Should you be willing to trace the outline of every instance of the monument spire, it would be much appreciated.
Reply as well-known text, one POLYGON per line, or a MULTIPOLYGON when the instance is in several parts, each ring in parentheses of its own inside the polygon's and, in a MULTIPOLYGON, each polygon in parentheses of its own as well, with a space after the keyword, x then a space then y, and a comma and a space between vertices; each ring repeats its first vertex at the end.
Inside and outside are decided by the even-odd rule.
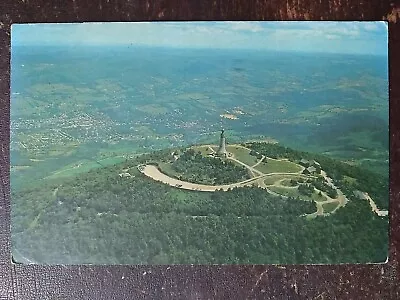
POLYGON ((217 151, 217 154, 222 156, 226 156, 227 155, 226 148, 226 143, 224 133, 224 129, 221 130, 221 131, 219 147, 217 151))

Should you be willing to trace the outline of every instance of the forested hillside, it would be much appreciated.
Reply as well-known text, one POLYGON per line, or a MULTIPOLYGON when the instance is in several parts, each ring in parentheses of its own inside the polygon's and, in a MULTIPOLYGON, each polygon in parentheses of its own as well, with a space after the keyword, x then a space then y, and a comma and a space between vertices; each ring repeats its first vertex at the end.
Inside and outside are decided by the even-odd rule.
MULTIPOLYGON (((286 199, 270 195, 264 190, 254 187, 236 188, 229 191, 205 192, 185 191, 156 182, 144 176, 135 168, 139 164, 160 159, 169 152, 161 151, 139 157, 114 166, 93 170, 83 175, 56 182, 49 181, 12 193, 12 245, 14 253, 38 263, 152 264, 199 263, 203 264, 216 263, 266 264, 271 263, 354 263, 381 262, 386 260, 388 239, 388 218, 377 217, 371 210, 367 201, 354 198, 330 216, 308 219, 302 215, 315 212, 315 203, 290 198, 286 199), (132 177, 120 176, 122 170, 127 171, 132 177)), ((347 168, 339 162, 318 156, 318 160, 328 173, 328 163, 331 175, 345 186, 342 176, 354 175, 360 185, 369 181, 356 176, 359 169, 347 168)), ((277 156, 282 155, 297 157, 310 155, 266 144, 252 144, 254 149, 261 152, 267 151, 271 157, 274 149, 277 156)), ((377 183, 368 188, 372 196, 377 183)))

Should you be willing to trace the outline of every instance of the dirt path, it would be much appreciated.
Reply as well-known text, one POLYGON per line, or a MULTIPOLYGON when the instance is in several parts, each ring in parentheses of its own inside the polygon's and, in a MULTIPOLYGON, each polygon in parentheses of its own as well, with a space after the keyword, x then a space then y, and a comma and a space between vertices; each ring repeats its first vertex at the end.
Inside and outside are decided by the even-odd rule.
POLYGON ((372 210, 375 213, 379 216, 388 216, 388 211, 386 210, 380 210, 377 206, 373 200, 369 195, 369 194, 365 192, 363 193, 367 199, 365 200, 368 200, 372 210))
POLYGON ((337 189, 338 193, 338 197, 336 198, 332 198, 325 193, 325 192, 315 188, 314 186, 314 192, 317 193, 321 193, 322 196, 326 198, 326 200, 324 201, 313 201, 316 203, 317 207, 317 215, 328 215, 334 212, 339 208, 345 204, 343 204, 343 199, 339 198, 342 196, 339 196, 339 189, 337 189), (330 212, 329 213, 325 213, 323 207, 324 204, 330 203, 334 203, 337 202, 338 204, 336 208, 330 212))
POLYGON ((330 187, 334 188, 337 191, 338 195, 337 200, 338 198, 340 206, 344 206, 348 201, 348 200, 339 188, 336 187, 333 183, 332 179, 328 176, 324 170, 321 170, 321 174, 324 178, 330 187))
POLYGON ((316 204, 317 210, 316 215, 319 216, 323 215, 324 213, 323 207, 321 203, 315 202, 316 204))
POLYGON ((261 159, 255 164, 252 166, 250 167, 254 168, 260 164, 265 158, 265 157, 266 156, 262 155, 261 159))
POLYGON ((227 158, 241 165, 250 170, 253 174, 264 175, 266 175, 260 171, 259 171, 248 165, 240 161, 233 157, 229 157, 227 158))

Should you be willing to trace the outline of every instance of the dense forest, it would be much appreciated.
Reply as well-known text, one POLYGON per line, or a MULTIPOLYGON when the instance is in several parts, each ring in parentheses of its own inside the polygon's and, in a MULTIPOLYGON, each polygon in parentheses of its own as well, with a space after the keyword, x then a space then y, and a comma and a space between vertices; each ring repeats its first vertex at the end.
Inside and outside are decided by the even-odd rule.
MULTIPOLYGON (((371 210, 366 200, 351 199, 347 205, 328 217, 307 218, 303 215, 315 212, 315 203, 290 198, 285 199, 271 195, 256 187, 236 188, 226 192, 200 192, 180 190, 151 180, 139 172, 136 167, 140 163, 150 162, 162 158, 168 152, 160 151, 133 159, 114 166, 93 170, 77 177, 55 181, 44 181, 40 184, 26 189, 12 192, 12 244, 16 257, 25 257, 39 263, 63 263, 128 264, 225 263, 255 264, 278 263, 355 263, 382 262, 386 260, 388 243, 388 218, 377 217, 371 210), (127 170, 133 177, 119 177, 122 169, 127 170)), ((336 174, 336 179, 340 181, 342 168, 348 174, 358 174, 351 167, 348 171, 341 163, 329 159, 325 161, 317 157, 323 168, 328 172, 327 163, 331 167, 330 174, 336 174)), ((253 143, 254 148, 261 152, 268 150, 269 144, 264 144, 265 148, 253 143)), ((293 160, 312 154, 293 154, 293 160)), ((357 176, 357 183, 364 182, 357 176)))
POLYGON ((168 174, 177 177, 176 174, 179 174, 179 179, 190 182, 216 185, 233 183, 245 180, 250 178, 248 172, 244 167, 238 166, 229 161, 217 159, 210 157, 205 157, 199 152, 197 152, 192 149, 187 149, 176 161, 172 162, 171 166, 175 174, 168 174))

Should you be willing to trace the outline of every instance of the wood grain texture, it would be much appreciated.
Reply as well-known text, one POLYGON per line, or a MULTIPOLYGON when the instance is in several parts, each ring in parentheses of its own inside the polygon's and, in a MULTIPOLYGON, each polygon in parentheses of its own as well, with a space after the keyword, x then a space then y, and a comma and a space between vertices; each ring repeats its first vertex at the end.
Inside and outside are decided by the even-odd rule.
POLYGON ((0 300, 12 300, 16 299, 15 294, 13 277, 14 273, 10 264, 0 264, 0 300))
MULTIPOLYGON (((9 188, 9 143, 10 121, 9 100, 10 92, 9 88, 10 56, 9 43, 10 45, 10 25, 6 23, 6 19, 0 14, 0 265, 5 264, 6 265, 10 263, 10 211, 9 188)), ((0 11, 3 12, 3 10, 0 3, 0 11)), ((2 273, 2 269, 0 266, 0 273, 2 273)))
POLYGON ((67 1, 33 0, 2 0, 0 4, 0 209, 0 299, 233 299, 400 299, 399 273, 400 227, 399 219, 400 207, 400 116, 400 86, 400 60, 396 55, 400 50, 400 11, 394 2, 375 0, 331 0, 327 1, 303 0, 272 1, 262 0, 169 1, 161 0, 156 1, 120 0, 115 1, 101 0, 94 1, 78 0, 67 1), (389 52, 390 66, 390 121, 391 147, 390 151, 391 173, 390 179, 391 195, 390 209, 391 231, 390 262, 383 265, 294 266, 94 266, 38 266, 12 265, 10 259, 10 210, 9 187, 9 64, 10 26, 14 23, 37 22, 129 21, 158 20, 387 20, 391 21, 389 28, 390 48, 389 52))

